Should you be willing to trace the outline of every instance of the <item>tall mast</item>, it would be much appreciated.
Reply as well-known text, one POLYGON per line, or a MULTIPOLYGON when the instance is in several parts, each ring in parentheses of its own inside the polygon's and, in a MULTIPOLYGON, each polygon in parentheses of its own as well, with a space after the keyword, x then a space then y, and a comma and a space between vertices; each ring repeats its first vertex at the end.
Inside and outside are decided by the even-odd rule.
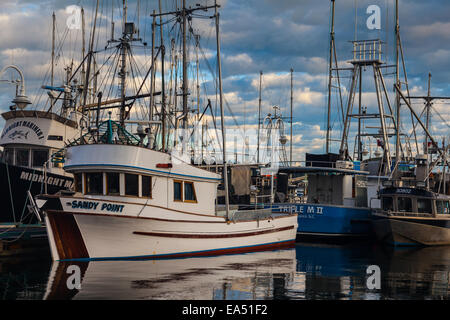
POLYGON ((264 72, 260 71, 259 84, 259 95, 258 114, 258 126, 257 145, 257 162, 259 165, 260 157, 260 135, 261 117, 261 106, 262 98, 261 100, 262 84, 262 77, 263 73, 264 72))
POLYGON ((293 68, 290 69, 291 77, 291 86, 290 105, 290 166, 292 166, 292 162, 293 160, 292 156, 293 144, 293 70, 294 72, 293 68))
POLYGON ((152 68, 151 72, 150 97, 150 101, 149 120, 152 121, 153 119, 154 97, 153 92, 154 94, 155 82, 155 58, 154 54, 155 46, 155 39, 156 19, 156 12, 157 11, 153 10, 152 32, 152 47, 151 51, 152 59, 152 63, 151 68, 152 68))
POLYGON ((227 221, 229 218, 229 201, 228 178, 228 174, 226 156, 226 139, 224 121, 223 95, 222 88, 222 72, 221 68, 220 47, 219 18, 219 14, 217 8, 217 3, 215 0, 215 13, 216 31, 217 53, 218 72, 219 88, 219 101, 221 116, 222 141, 223 147, 222 146, 223 152, 223 177, 224 181, 225 199, 226 213, 227 221))
POLYGON ((188 84, 187 63, 186 32, 187 28, 186 7, 186 1, 182 0, 182 35, 183 55, 183 59, 182 63, 183 67, 183 106, 183 129, 187 130, 188 101, 187 97, 188 91, 188 84))
MULTIPOLYGON (((54 87, 54 75, 55 55, 55 36, 56 18, 55 14, 53 11, 52 20, 52 47, 51 60, 52 58, 51 67, 51 86, 54 87)), ((53 108, 54 104, 54 99, 50 99, 51 103, 51 107, 53 108)))
POLYGON ((333 58, 333 52, 335 37, 334 29, 335 11, 335 0, 331 0, 332 10, 331 30, 330 33, 330 41, 329 64, 329 71, 328 94, 328 103, 327 122, 326 145, 326 153, 328 154, 330 151, 330 129, 331 104, 332 78, 332 72, 333 66, 332 68, 333 58))
MULTIPOLYGON (((399 2, 400 1, 396 0, 396 6, 395 10, 396 22, 395 28, 396 42, 396 78, 395 82, 396 82, 398 88, 401 88, 400 77, 400 51, 399 53, 400 48, 399 17, 399 2)), ((395 167, 397 172, 400 159, 400 107, 401 107, 399 94, 396 91, 396 150, 396 161, 395 167)))
MULTIPOLYGON (((84 59, 86 53, 85 42, 85 23, 84 8, 81 9, 82 23, 82 59, 84 59)), ((85 65, 83 62, 81 73, 82 83, 83 87, 85 85, 84 81, 86 71, 85 70, 85 65)))
MULTIPOLYGON (((428 78, 428 87, 426 103, 426 128, 429 132, 430 123, 430 119, 431 99, 431 73, 429 73, 428 78)), ((427 159, 427 173, 428 171, 430 160, 428 142, 428 137, 429 136, 425 135, 425 152, 427 159)), ((426 179, 427 187, 428 189, 429 187, 429 179, 427 175, 427 181, 426 179)))
POLYGON ((120 75, 121 83, 120 81, 121 97, 120 120, 121 125, 124 127, 125 115, 126 81, 126 64, 127 46, 125 29, 127 21, 127 0, 123 0, 123 30, 121 42, 121 66, 120 75))
POLYGON ((199 75, 199 56, 198 58, 199 45, 200 35, 195 35, 196 45, 196 80, 197 106, 197 119, 199 119, 200 115, 200 94, 199 75))
POLYGON ((83 101, 82 105, 86 107, 87 99, 87 95, 90 72, 93 53, 94 42, 96 29, 96 25, 98 12, 99 4, 99 0, 97 0, 96 5, 96 9, 94 18, 93 27, 90 39, 87 67, 85 79, 84 83, 85 85, 83 88, 83 101))
POLYGON ((165 61, 165 49, 163 35, 162 11, 161 0, 159 0, 160 23, 160 38, 161 44, 160 42, 161 56, 161 78, 162 82, 161 89, 161 95, 162 93, 161 99, 162 133, 162 149, 165 150, 166 148, 166 123, 165 90, 165 65, 164 67, 165 61))

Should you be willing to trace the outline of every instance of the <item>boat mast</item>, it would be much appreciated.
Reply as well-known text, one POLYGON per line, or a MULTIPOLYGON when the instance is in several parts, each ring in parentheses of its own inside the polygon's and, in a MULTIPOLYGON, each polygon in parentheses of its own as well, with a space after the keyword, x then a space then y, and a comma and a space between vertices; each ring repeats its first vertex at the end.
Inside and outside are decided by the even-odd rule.
POLYGON ((183 98, 183 129, 186 130, 187 128, 188 104, 188 100, 187 97, 188 93, 187 91, 188 85, 187 62, 186 34, 187 26, 187 22, 186 1, 182 0, 182 41, 183 51, 182 64, 183 68, 182 72, 183 76, 183 88, 182 92, 183 98))
POLYGON ((292 156, 293 144, 293 72, 294 72, 293 68, 290 69, 291 77, 291 86, 290 105, 290 164, 288 165, 292 166, 292 162, 293 160, 292 156))
MULTIPOLYGON (((401 88, 400 75, 400 56, 399 52, 400 48, 399 17, 399 1, 397 0, 396 1, 395 15, 396 19, 395 31, 396 39, 396 78, 395 82, 396 82, 398 88, 401 88)), ((400 100, 400 95, 396 91, 396 150, 395 155, 396 159, 395 164, 395 173, 397 173, 400 160, 400 109, 401 105, 400 100)))
MULTIPOLYGON (((96 25, 98 13, 99 4, 99 0, 97 0, 96 5, 96 9, 94 18, 93 27, 90 39, 87 67, 86 72, 83 90, 83 97, 82 104, 84 107, 87 103, 87 96, 88 86, 92 60, 95 35, 96 29, 96 25)), ((84 110, 83 113, 84 115, 84 110)))
POLYGON ((330 151, 330 133, 331 129, 330 125, 331 107, 331 97, 332 85, 333 53, 335 37, 334 27, 335 15, 335 0, 331 0, 332 8, 331 30, 330 33, 330 45, 329 60, 329 64, 328 99, 328 103, 327 122, 326 145, 326 153, 328 154, 330 151))
POLYGON ((226 139, 224 121, 223 95, 222 88, 222 72, 221 67, 220 48, 219 17, 217 1, 215 1, 215 13, 216 31, 217 53, 218 72, 219 88, 219 101, 221 116, 221 121, 223 152, 223 174, 225 195, 226 217, 229 221, 229 201, 228 178, 228 173, 226 157, 226 139))
POLYGON ((162 131, 162 150, 164 151, 166 148, 166 123, 165 90, 165 49, 163 35, 162 11, 161 0, 159 0, 160 25, 160 41, 161 63, 161 81, 162 79, 161 92, 162 95, 161 100, 161 111, 162 131))
MULTIPOLYGON (((428 76, 428 86, 426 104, 426 128, 429 132, 430 122, 431 97, 431 73, 429 73, 428 76)), ((427 159, 427 173, 429 169, 430 158, 428 143, 428 137, 429 136, 425 135, 425 152, 427 159)), ((426 185, 428 190, 429 188, 429 178, 427 175, 427 179, 426 181, 427 185, 426 185)))
POLYGON ((125 108, 126 86, 126 60, 127 50, 126 31, 125 31, 127 20, 127 0, 123 0, 123 32, 121 42, 121 62, 120 77, 121 99, 120 118, 120 122, 122 127, 124 126, 125 116, 125 108))
MULTIPOLYGON (((82 58, 84 58, 86 53, 85 46, 85 21, 84 8, 81 9, 82 23, 82 58)), ((85 73, 86 73, 85 69, 85 65, 83 62, 82 66, 81 75, 81 83, 84 88, 85 82, 85 73)))
MULTIPOLYGON (((151 52, 152 60, 151 69, 150 94, 150 102, 149 117, 149 121, 152 121, 153 119, 154 97, 153 92, 154 94, 155 82, 155 53, 154 55, 155 47, 155 42, 156 20, 156 12, 157 11, 153 10, 152 31, 152 47, 151 52)), ((152 148, 153 141, 150 141, 149 146, 149 148, 152 148)), ((152 126, 149 127, 150 132, 148 133, 152 134, 152 126)))
MULTIPOLYGON (((52 18, 52 50, 51 57, 52 61, 51 64, 51 86, 54 87, 54 75, 55 55, 55 35, 56 21, 56 17, 54 12, 53 11, 52 18)), ((55 102, 53 98, 50 99, 51 104, 51 108, 53 108, 55 102)))
POLYGON ((258 126, 257 145, 257 164, 259 164, 260 160, 260 136, 261 118, 261 106, 262 98, 261 100, 262 88, 262 79, 263 73, 264 72, 260 71, 259 84, 259 95, 258 114, 258 126))

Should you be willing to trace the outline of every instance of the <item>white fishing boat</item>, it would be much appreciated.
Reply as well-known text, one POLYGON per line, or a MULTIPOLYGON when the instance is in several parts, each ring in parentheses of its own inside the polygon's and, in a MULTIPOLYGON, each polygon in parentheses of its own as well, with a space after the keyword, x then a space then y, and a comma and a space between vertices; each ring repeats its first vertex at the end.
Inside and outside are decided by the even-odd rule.
MULTIPOLYGON (((189 119, 186 53, 183 57, 183 113, 174 117, 165 109, 165 86, 162 78, 161 110, 155 120, 158 109, 151 104, 150 110, 154 117, 149 119, 129 120, 130 110, 141 91, 135 92, 132 104, 126 104, 126 72, 120 72, 121 98, 112 101, 119 102, 120 114, 118 122, 109 119, 100 123, 101 96, 96 110, 97 120, 87 133, 66 147, 64 154, 64 169, 75 176, 75 192, 61 192, 55 195, 39 195, 40 211, 44 213, 53 260, 81 260, 160 258, 211 255, 273 249, 292 245, 295 241, 297 226, 297 214, 272 214, 271 210, 252 210, 238 211, 229 207, 228 192, 225 192, 225 206, 217 206, 217 189, 222 180, 222 176, 200 168, 179 158, 177 150, 169 150, 167 132, 171 129, 167 117, 171 117, 172 124, 183 119, 183 130, 190 131, 189 119), (136 137, 124 128, 130 124, 139 124, 136 137), (154 132, 159 132, 160 140, 154 132)), ((180 16, 184 26, 184 41, 187 30, 186 23, 194 12, 214 8, 217 33, 217 51, 222 137, 223 188, 228 191, 228 183, 225 132, 221 77, 218 5, 206 7, 186 8, 184 1, 182 8, 166 14, 180 16)), ((127 58, 131 51, 131 42, 140 40, 135 38, 137 30, 133 23, 127 21, 127 2, 123 0, 123 33, 121 38, 107 43, 118 43, 120 68, 125 71, 127 58)), ((150 97, 154 97, 154 62, 147 74, 152 70, 150 97)), ((154 24, 157 16, 165 15, 153 13, 154 24)))
POLYGON ((111 120, 104 122, 106 139, 99 139, 112 142, 75 145, 67 148, 65 170, 75 175, 76 192, 53 195, 41 195, 39 199, 47 201, 41 208, 45 217, 53 260, 89 259, 93 260, 180 257, 245 252, 278 248, 292 245, 295 241, 297 226, 297 214, 273 214, 267 210, 229 211, 228 218, 224 212, 216 209, 217 188, 222 176, 185 163, 178 163, 171 155, 133 144, 131 139, 123 143, 111 140, 108 135, 121 130, 119 125, 111 120))

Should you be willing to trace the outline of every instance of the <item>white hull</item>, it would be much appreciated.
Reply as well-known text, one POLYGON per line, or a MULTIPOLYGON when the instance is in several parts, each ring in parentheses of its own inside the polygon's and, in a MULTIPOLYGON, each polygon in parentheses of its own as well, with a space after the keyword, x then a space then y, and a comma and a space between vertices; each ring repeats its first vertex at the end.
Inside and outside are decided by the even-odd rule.
MULTIPOLYGON (((145 206, 140 215, 132 209, 132 205, 128 204, 132 214, 127 210, 120 213, 110 214, 98 212, 102 206, 101 202, 97 207, 97 211, 91 212, 82 209, 62 210, 51 210, 47 212, 47 222, 51 252, 54 260, 63 260, 86 259, 90 260, 156 258, 211 255, 272 249, 292 245, 295 241, 297 226, 297 215, 282 215, 262 220, 255 220, 228 222, 222 217, 181 212, 168 209, 145 206)), ((70 203, 67 198, 60 199, 62 204, 70 203)))

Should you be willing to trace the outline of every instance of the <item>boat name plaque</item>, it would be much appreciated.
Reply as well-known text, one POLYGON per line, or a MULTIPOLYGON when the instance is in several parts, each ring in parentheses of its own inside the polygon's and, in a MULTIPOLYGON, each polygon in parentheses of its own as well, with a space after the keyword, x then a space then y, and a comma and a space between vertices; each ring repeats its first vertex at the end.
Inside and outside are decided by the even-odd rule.
POLYGON ((75 200, 66 204, 69 206, 73 209, 78 209, 97 210, 98 207, 101 211, 118 212, 123 212, 125 205, 114 204, 110 203, 102 203, 99 207, 100 202, 86 201, 75 200))

